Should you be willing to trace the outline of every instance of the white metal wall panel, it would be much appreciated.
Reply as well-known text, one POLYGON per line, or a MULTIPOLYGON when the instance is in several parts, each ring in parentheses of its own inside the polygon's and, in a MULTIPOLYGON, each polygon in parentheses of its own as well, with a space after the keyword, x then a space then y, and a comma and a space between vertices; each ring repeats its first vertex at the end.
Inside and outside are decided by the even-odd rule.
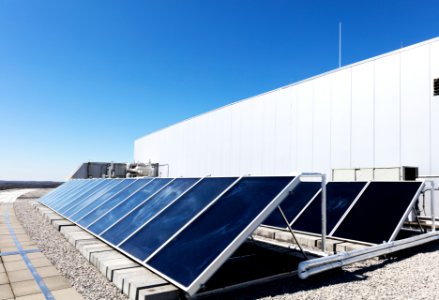
POLYGON ((221 156, 223 155, 221 151, 221 145, 223 142, 221 139, 221 133, 223 125, 221 115, 220 113, 213 112, 209 114, 209 118, 211 121, 211 126, 209 134, 210 136, 209 141, 212 145, 211 156, 211 162, 212 168, 210 171, 212 174, 212 176, 216 176, 220 175, 221 165, 221 156))
POLYGON ((287 89, 288 96, 291 97, 291 118, 290 122, 291 128, 291 135, 289 136, 291 148, 290 153, 293 171, 299 170, 298 159, 298 127, 299 129, 298 123, 299 117, 298 106, 299 108, 298 101, 297 88, 294 86, 292 86, 287 89))
POLYGON ((439 96, 433 96, 433 81, 435 78, 439 78, 439 41, 430 44, 430 49, 429 53, 430 59, 430 78, 429 80, 430 84, 430 88, 429 92, 431 107, 431 169, 432 167, 431 174, 439 174, 439 96))
POLYGON ((262 97, 258 97, 252 100, 254 108, 253 122, 254 128, 253 126, 254 143, 255 147, 253 151, 254 151, 253 157, 253 163, 252 170, 251 174, 262 174, 264 170, 263 169, 263 165, 264 149, 263 145, 265 141, 263 134, 264 129, 264 125, 262 121, 264 114, 264 105, 262 97))
POLYGON ((292 111, 292 104, 293 100, 289 89, 283 89, 278 92, 278 97, 276 100, 275 115, 276 125, 274 150, 275 148, 275 153, 274 157, 275 161, 275 167, 274 174, 290 174, 294 169, 291 153, 291 140, 293 129, 291 122, 293 118, 292 111))
POLYGON ((315 80, 314 89, 314 102, 313 135, 314 139, 313 154, 313 169, 317 171, 319 170, 330 174, 331 168, 331 117, 330 113, 331 109, 331 76, 324 76, 315 80))
POLYGON ((333 168, 350 168, 351 166, 351 119, 351 69, 347 68, 335 73, 332 76, 332 93, 331 100, 332 98, 331 113, 331 163, 333 168))
POLYGON ((231 136, 232 124, 231 111, 229 106, 219 111, 221 115, 222 123, 221 135, 220 136, 221 143, 220 147, 222 155, 220 157, 221 165, 220 174, 221 176, 227 174, 231 171, 228 167, 228 165, 231 160, 231 150, 232 152, 231 143, 232 143, 231 136))
POLYGON ((429 48, 428 45, 426 45, 402 52, 401 59, 401 156, 401 161, 402 165, 413 166, 418 166, 421 173, 429 173, 430 153, 429 137, 430 135, 430 115, 429 117, 430 104, 429 48))
POLYGON ((373 124, 374 118, 374 67, 372 63, 358 65, 352 68, 352 147, 351 151, 352 159, 352 167, 356 168, 363 167, 369 167, 374 165, 373 159, 374 143, 374 128, 373 124))
POLYGON ((297 153, 298 157, 297 166, 299 170, 313 170, 313 164, 312 158, 313 152, 313 121, 313 82, 306 82, 303 84, 296 86, 297 92, 298 115, 297 116, 298 123, 297 132, 297 153))
POLYGON ((275 116, 276 118, 275 112, 277 97, 278 92, 274 93, 269 93, 263 97, 263 108, 264 106, 262 122, 263 120, 263 132, 264 142, 262 146, 264 148, 264 152, 262 164, 263 174, 274 174, 275 166, 275 131, 276 123, 275 116))
POLYGON ((374 167, 391 167, 403 165, 419 166, 421 173, 439 173, 439 134, 439 97, 432 97, 433 78, 439 78, 439 38, 425 43, 409 47, 322 75, 302 82, 239 102, 177 124, 135 141, 135 160, 145 162, 170 163, 170 176, 236 175, 251 174, 286 174, 297 171, 321 171, 329 173, 331 168, 374 167))
POLYGON ((374 100, 375 111, 374 134, 375 138, 374 145, 374 167, 379 167, 400 166, 400 59, 399 54, 393 55, 393 54, 375 61, 374 82, 375 89, 374 90, 375 95, 374 100))
POLYGON ((240 116, 239 137, 238 147, 239 171, 238 175, 247 174, 251 174, 252 157, 245 155, 252 152, 252 142, 251 137, 253 136, 252 127, 253 120, 252 113, 253 113, 252 108, 251 102, 247 101, 239 103, 240 116))
POLYGON ((239 147, 240 140, 241 122, 242 115, 241 117, 240 103, 230 106, 231 118, 231 126, 229 134, 230 138, 229 139, 231 143, 230 147, 231 151, 230 156, 230 160, 226 162, 227 170, 229 174, 234 175, 238 175, 240 171, 239 147))

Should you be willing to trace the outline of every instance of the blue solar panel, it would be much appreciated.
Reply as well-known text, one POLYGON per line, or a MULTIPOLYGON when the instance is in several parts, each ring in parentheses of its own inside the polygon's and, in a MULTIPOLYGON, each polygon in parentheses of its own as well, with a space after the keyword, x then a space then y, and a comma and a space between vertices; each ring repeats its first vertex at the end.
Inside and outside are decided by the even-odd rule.
POLYGON ((110 228, 100 235, 101 237, 113 244, 117 245, 162 209, 178 197, 200 179, 198 178, 180 178, 176 179, 162 190, 141 204, 122 219, 116 223, 110 228))
POLYGON ((75 213, 77 212, 77 210, 87 205, 93 201, 98 197, 99 197, 117 185, 120 184, 121 180, 117 179, 118 180, 105 180, 103 184, 101 186, 97 187, 96 187, 89 192, 87 196, 84 196, 59 210, 62 212, 64 216, 69 217, 75 213))
POLYGON ((110 199, 126 188, 136 180, 132 179, 125 179, 111 188, 107 188, 105 192, 100 195, 94 196, 95 199, 83 204, 82 206, 78 208, 77 212, 71 215, 70 219, 76 222, 84 216, 106 201, 110 199))
MULTIPOLYGON (((320 183, 310 182, 299 183, 299 179, 294 177, 249 177, 239 178, 197 178, 115 179, 76 180, 65 184, 42 199, 42 203, 71 219, 108 243, 157 273, 192 296, 265 219, 265 225, 285 227, 280 215, 272 213, 279 204, 292 222, 292 228, 320 233, 320 196, 315 194, 320 188, 320 183)), ((422 183, 371 183, 366 188, 364 182, 350 183, 328 183, 327 188, 328 228, 333 236, 371 242, 394 237, 422 187, 422 183), (341 220, 334 226, 337 219, 341 220)))
MULTIPOLYGON (((284 200, 280 206, 290 223, 291 223, 318 192, 321 187, 321 182, 300 182, 290 195, 284 200)), ((276 210, 262 223, 265 225, 282 228, 286 228, 287 225, 278 210, 276 210)))
POLYGON ((383 242, 392 241, 399 230, 398 226, 403 223, 418 197, 423 187, 423 182, 412 182, 370 182, 370 183, 351 209, 344 217, 331 234, 333 236, 346 239, 379 244, 383 242))
POLYGON ((43 203, 47 203, 52 199, 55 197, 57 197, 62 194, 74 188, 78 183, 78 181, 76 181, 72 180, 74 181, 69 181, 62 185, 56 189, 40 198, 39 201, 43 203))
POLYGON ((183 226, 235 181, 238 179, 225 177, 223 178, 205 178, 189 191, 183 195, 176 201, 157 216, 147 223, 138 231, 119 246, 128 253, 143 261, 156 250, 183 226))
MULTIPOLYGON (((65 203, 67 198, 75 193, 76 193, 84 186, 90 182, 89 180, 74 180, 69 182, 70 183, 71 183, 67 189, 63 189, 55 195, 50 197, 49 199, 46 199, 44 203, 47 205, 51 205, 65 203)), ((63 185, 59 187, 60 190, 63 185)))
POLYGON ((111 198, 93 210, 92 210, 86 215, 82 218, 78 220, 78 223, 84 227, 88 226, 101 216, 105 214, 113 208, 135 192, 143 187, 147 184, 153 179, 136 179, 133 183, 123 190, 115 195, 111 198))
POLYGON ((172 179, 168 178, 157 178, 152 181, 147 185, 139 191, 129 197, 118 205, 112 209, 107 213, 103 215, 90 225, 87 229, 96 234, 100 234, 107 229, 116 222, 127 213, 139 204, 145 200, 171 182, 172 179))
MULTIPOLYGON (((329 182, 326 186, 326 207, 327 233, 331 232, 334 227, 354 201, 366 185, 366 182, 329 182)), ((312 201, 309 205, 291 225, 294 230, 298 230, 308 232, 319 234, 321 233, 321 218, 322 214, 321 209, 321 192, 320 192, 312 201)))
POLYGON ((75 191, 74 193, 70 194, 65 198, 61 201, 58 201, 51 206, 59 212, 61 212, 61 209, 73 203, 78 200, 82 199, 84 197, 91 191, 97 187, 99 188, 99 187, 103 185, 108 181, 100 180, 90 180, 90 181, 86 183, 75 191))
POLYGON ((199 284, 211 276, 208 271, 216 270, 212 263, 222 264, 241 243, 237 243, 238 240, 246 239, 267 215, 272 212, 283 198, 278 199, 286 187, 294 184, 293 177, 244 177, 233 188, 229 190, 162 247, 145 263, 152 269, 190 293, 199 289, 199 284))

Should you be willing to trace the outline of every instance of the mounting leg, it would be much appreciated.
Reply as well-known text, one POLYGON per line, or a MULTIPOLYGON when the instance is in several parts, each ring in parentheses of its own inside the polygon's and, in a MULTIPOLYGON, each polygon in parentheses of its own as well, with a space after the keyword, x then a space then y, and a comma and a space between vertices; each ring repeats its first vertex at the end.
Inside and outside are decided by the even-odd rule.
POLYGON ((419 227, 421 232, 424 233, 426 232, 422 226, 420 222, 415 208, 413 206, 413 213, 415 217, 417 223, 419 227))
POLYGON ((292 235, 295 242, 299 248, 306 260, 308 260, 308 257, 301 246, 296 237, 293 230, 290 225, 287 218, 286 217, 283 211, 280 206, 277 207, 289 230, 292 235))

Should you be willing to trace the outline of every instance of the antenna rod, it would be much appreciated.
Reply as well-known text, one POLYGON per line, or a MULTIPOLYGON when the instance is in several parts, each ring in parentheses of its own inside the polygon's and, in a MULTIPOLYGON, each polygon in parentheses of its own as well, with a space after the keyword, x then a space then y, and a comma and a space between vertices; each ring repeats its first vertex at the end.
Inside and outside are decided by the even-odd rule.
POLYGON ((339 68, 341 67, 342 61, 342 24, 343 23, 339 22, 339 68))

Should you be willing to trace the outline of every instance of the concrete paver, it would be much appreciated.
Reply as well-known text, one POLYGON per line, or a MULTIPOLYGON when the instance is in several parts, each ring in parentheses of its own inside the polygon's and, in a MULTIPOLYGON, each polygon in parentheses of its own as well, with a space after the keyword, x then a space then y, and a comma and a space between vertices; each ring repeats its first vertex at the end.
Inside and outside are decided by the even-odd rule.
POLYGON ((0 273, 0 285, 9 283, 9 279, 7 275, 5 274, 7 273, 0 273))
POLYGON ((11 288, 9 284, 3 284, 1 285, 0 286, 0 298, 1 300, 8 299, 12 298, 13 300, 14 294, 12 292, 11 288))
POLYGON ((37 294, 41 292, 40 288, 36 282, 32 279, 30 280, 20 281, 11 283, 11 286, 13 293, 16 297, 28 295, 37 294))
MULTIPOLYGON (((52 294, 56 300, 82 300, 83 298, 72 288, 67 288, 69 289, 64 289, 53 291, 52 294)), ((44 300, 46 299, 43 294, 39 293, 41 294, 37 294, 19 297, 15 298, 15 300, 44 300)))
POLYGON ((51 291, 54 291, 64 289, 71 288, 69 281, 60 275, 56 276, 55 276, 43 278, 43 280, 47 286, 51 291))
POLYGON ((20 270, 12 271, 8 272, 8 275, 10 282, 17 282, 29 280, 33 280, 33 277, 31 272, 27 269, 22 269, 24 270, 20 270))
POLYGON ((71 286, 68 280, 64 278, 44 255, 37 250, 37 245, 29 238, 16 217, 11 203, 21 194, 17 191, 1 192, 0 193, 0 252, 4 253, 0 258, 0 300, 30 300, 47 299, 42 292, 44 285, 56 299, 62 299, 77 300, 84 299, 71 286), (26 257, 30 261, 31 267, 37 275, 42 280, 41 287, 36 281, 24 259, 26 257), (17 241, 22 250, 27 250, 38 251, 24 254, 23 252, 15 254, 5 252, 18 252, 17 241), (10 231, 11 228, 16 236, 14 238, 10 231))

